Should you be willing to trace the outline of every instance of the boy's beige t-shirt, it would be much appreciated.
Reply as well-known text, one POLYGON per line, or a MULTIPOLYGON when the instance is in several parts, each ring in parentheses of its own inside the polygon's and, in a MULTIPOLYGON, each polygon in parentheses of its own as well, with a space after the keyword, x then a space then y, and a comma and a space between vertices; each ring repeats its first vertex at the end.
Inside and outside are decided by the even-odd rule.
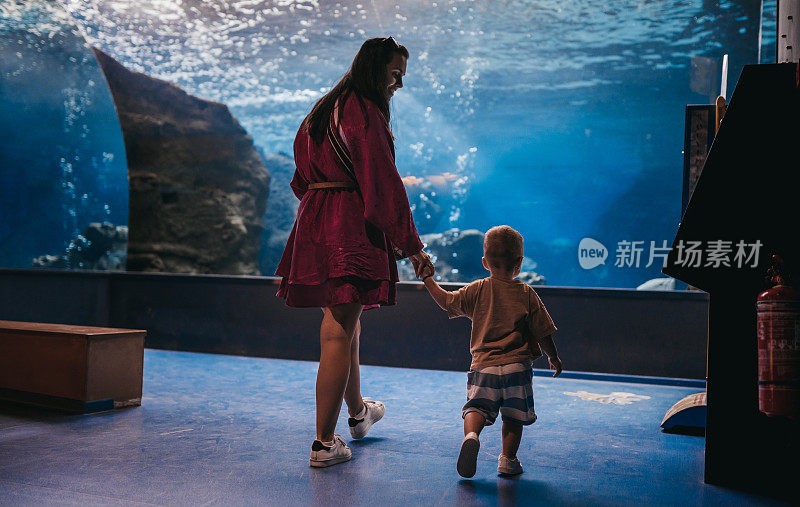
POLYGON ((507 281, 489 277, 474 281, 454 292, 448 294, 446 306, 450 318, 466 316, 472 320, 470 351, 472 355, 471 369, 475 370, 488 366, 531 361, 543 355, 537 340, 550 334, 557 329, 537 293, 528 285, 518 280, 507 281))

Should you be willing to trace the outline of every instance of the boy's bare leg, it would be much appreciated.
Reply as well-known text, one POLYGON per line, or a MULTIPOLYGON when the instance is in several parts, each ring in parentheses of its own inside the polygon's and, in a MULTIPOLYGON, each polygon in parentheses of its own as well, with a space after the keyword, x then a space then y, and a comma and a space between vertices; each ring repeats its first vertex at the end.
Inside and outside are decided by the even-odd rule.
POLYGON ((361 329, 360 320, 358 320, 355 327, 350 350, 350 367, 348 379, 344 395, 344 400, 347 406, 350 417, 354 417, 360 413, 364 406, 360 388, 359 342, 361 329))
POLYGON ((333 306, 325 309, 320 331, 321 354, 316 382, 316 423, 317 439, 324 442, 328 442, 332 440, 345 389, 350 371, 351 343, 358 320, 363 306, 356 303, 347 303, 333 306))
POLYGON ((474 432, 479 435, 484 427, 486 421, 484 416, 478 412, 473 411, 467 413, 464 418, 464 434, 465 436, 471 432, 474 432))
POLYGON ((523 426, 515 423, 503 422, 501 431, 502 433, 502 454, 513 461, 519 448, 523 430, 523 426))

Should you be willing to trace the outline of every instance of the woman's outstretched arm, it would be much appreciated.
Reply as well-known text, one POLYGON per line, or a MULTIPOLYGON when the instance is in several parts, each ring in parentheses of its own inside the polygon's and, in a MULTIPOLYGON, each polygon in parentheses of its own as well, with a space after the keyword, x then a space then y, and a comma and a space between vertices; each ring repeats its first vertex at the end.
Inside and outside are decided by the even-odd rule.
POLYGON ((364 203, 364 217, 388 236, 393 245, 402 250, 405 255, 412 255, 421 251, 423 246, 419 238, 413 219, 404 185, 394 163, 394 150, 388 125, 374 104, 365 99, 369 124, 365 120, 356 97, 351 97, 345 105, 343 123, 348 145, 364 203))

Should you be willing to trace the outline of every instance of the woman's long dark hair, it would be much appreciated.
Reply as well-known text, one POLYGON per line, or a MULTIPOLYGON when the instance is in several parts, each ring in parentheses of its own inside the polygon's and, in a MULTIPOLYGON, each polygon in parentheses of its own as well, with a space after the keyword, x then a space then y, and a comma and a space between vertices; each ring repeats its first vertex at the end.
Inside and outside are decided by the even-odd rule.
POLYGON ((395 41, 393 37, 371 38, 364 42, 355 57, 350 68, 333 88, 315 103, 310 113, 305 120, 310 135, 315 142, 319 144, 323 142, 337 100, 342 97, 342 105, 351 92, 357 97, 366 120, 366 106, 363 100, 365 98, 375 103, 388 121, 390 117, 389 106, 385 91, 386 85, 386 67, 392 60, 394 53, 398 53, 408 59, 409 54, 406 48, 395 41))

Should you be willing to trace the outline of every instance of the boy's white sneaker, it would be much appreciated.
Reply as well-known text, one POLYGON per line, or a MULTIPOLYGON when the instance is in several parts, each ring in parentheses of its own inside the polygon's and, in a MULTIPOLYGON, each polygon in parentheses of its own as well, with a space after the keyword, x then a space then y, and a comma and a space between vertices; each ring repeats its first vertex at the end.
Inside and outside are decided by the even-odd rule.
POLYGON ((315 467, 326 467, 351 460, 352 452, 342 439, 340 435, 336 434, 331 445, 327 445, 316 439, 312 445, 312 449, 310 457, 310 466, 315 467))
POLYGON ((353 417, 349 417, 348 422, 350 433, 353 439, 359 439, 364 437, 372 425, 383 417, 385 413, 385 407, 383 403, 379 401, 375 401, 368 398, 363 398, 364 408, 362 417, 358 419, 353 417))
POLYGON ((478 436, 475 432, 471 432, 463 438, 457 464, 457 471, 462 477, 469 478, 475 476, 477 465, 477 458, 480 446, 478 436))
POLYGON ((523 469, 520 462, 518 458, 511 460, 507 457, 501 453, 498 460, 498 467, 497 469, 498 473, 506 475, 518 475, 523 473, 523 469))

